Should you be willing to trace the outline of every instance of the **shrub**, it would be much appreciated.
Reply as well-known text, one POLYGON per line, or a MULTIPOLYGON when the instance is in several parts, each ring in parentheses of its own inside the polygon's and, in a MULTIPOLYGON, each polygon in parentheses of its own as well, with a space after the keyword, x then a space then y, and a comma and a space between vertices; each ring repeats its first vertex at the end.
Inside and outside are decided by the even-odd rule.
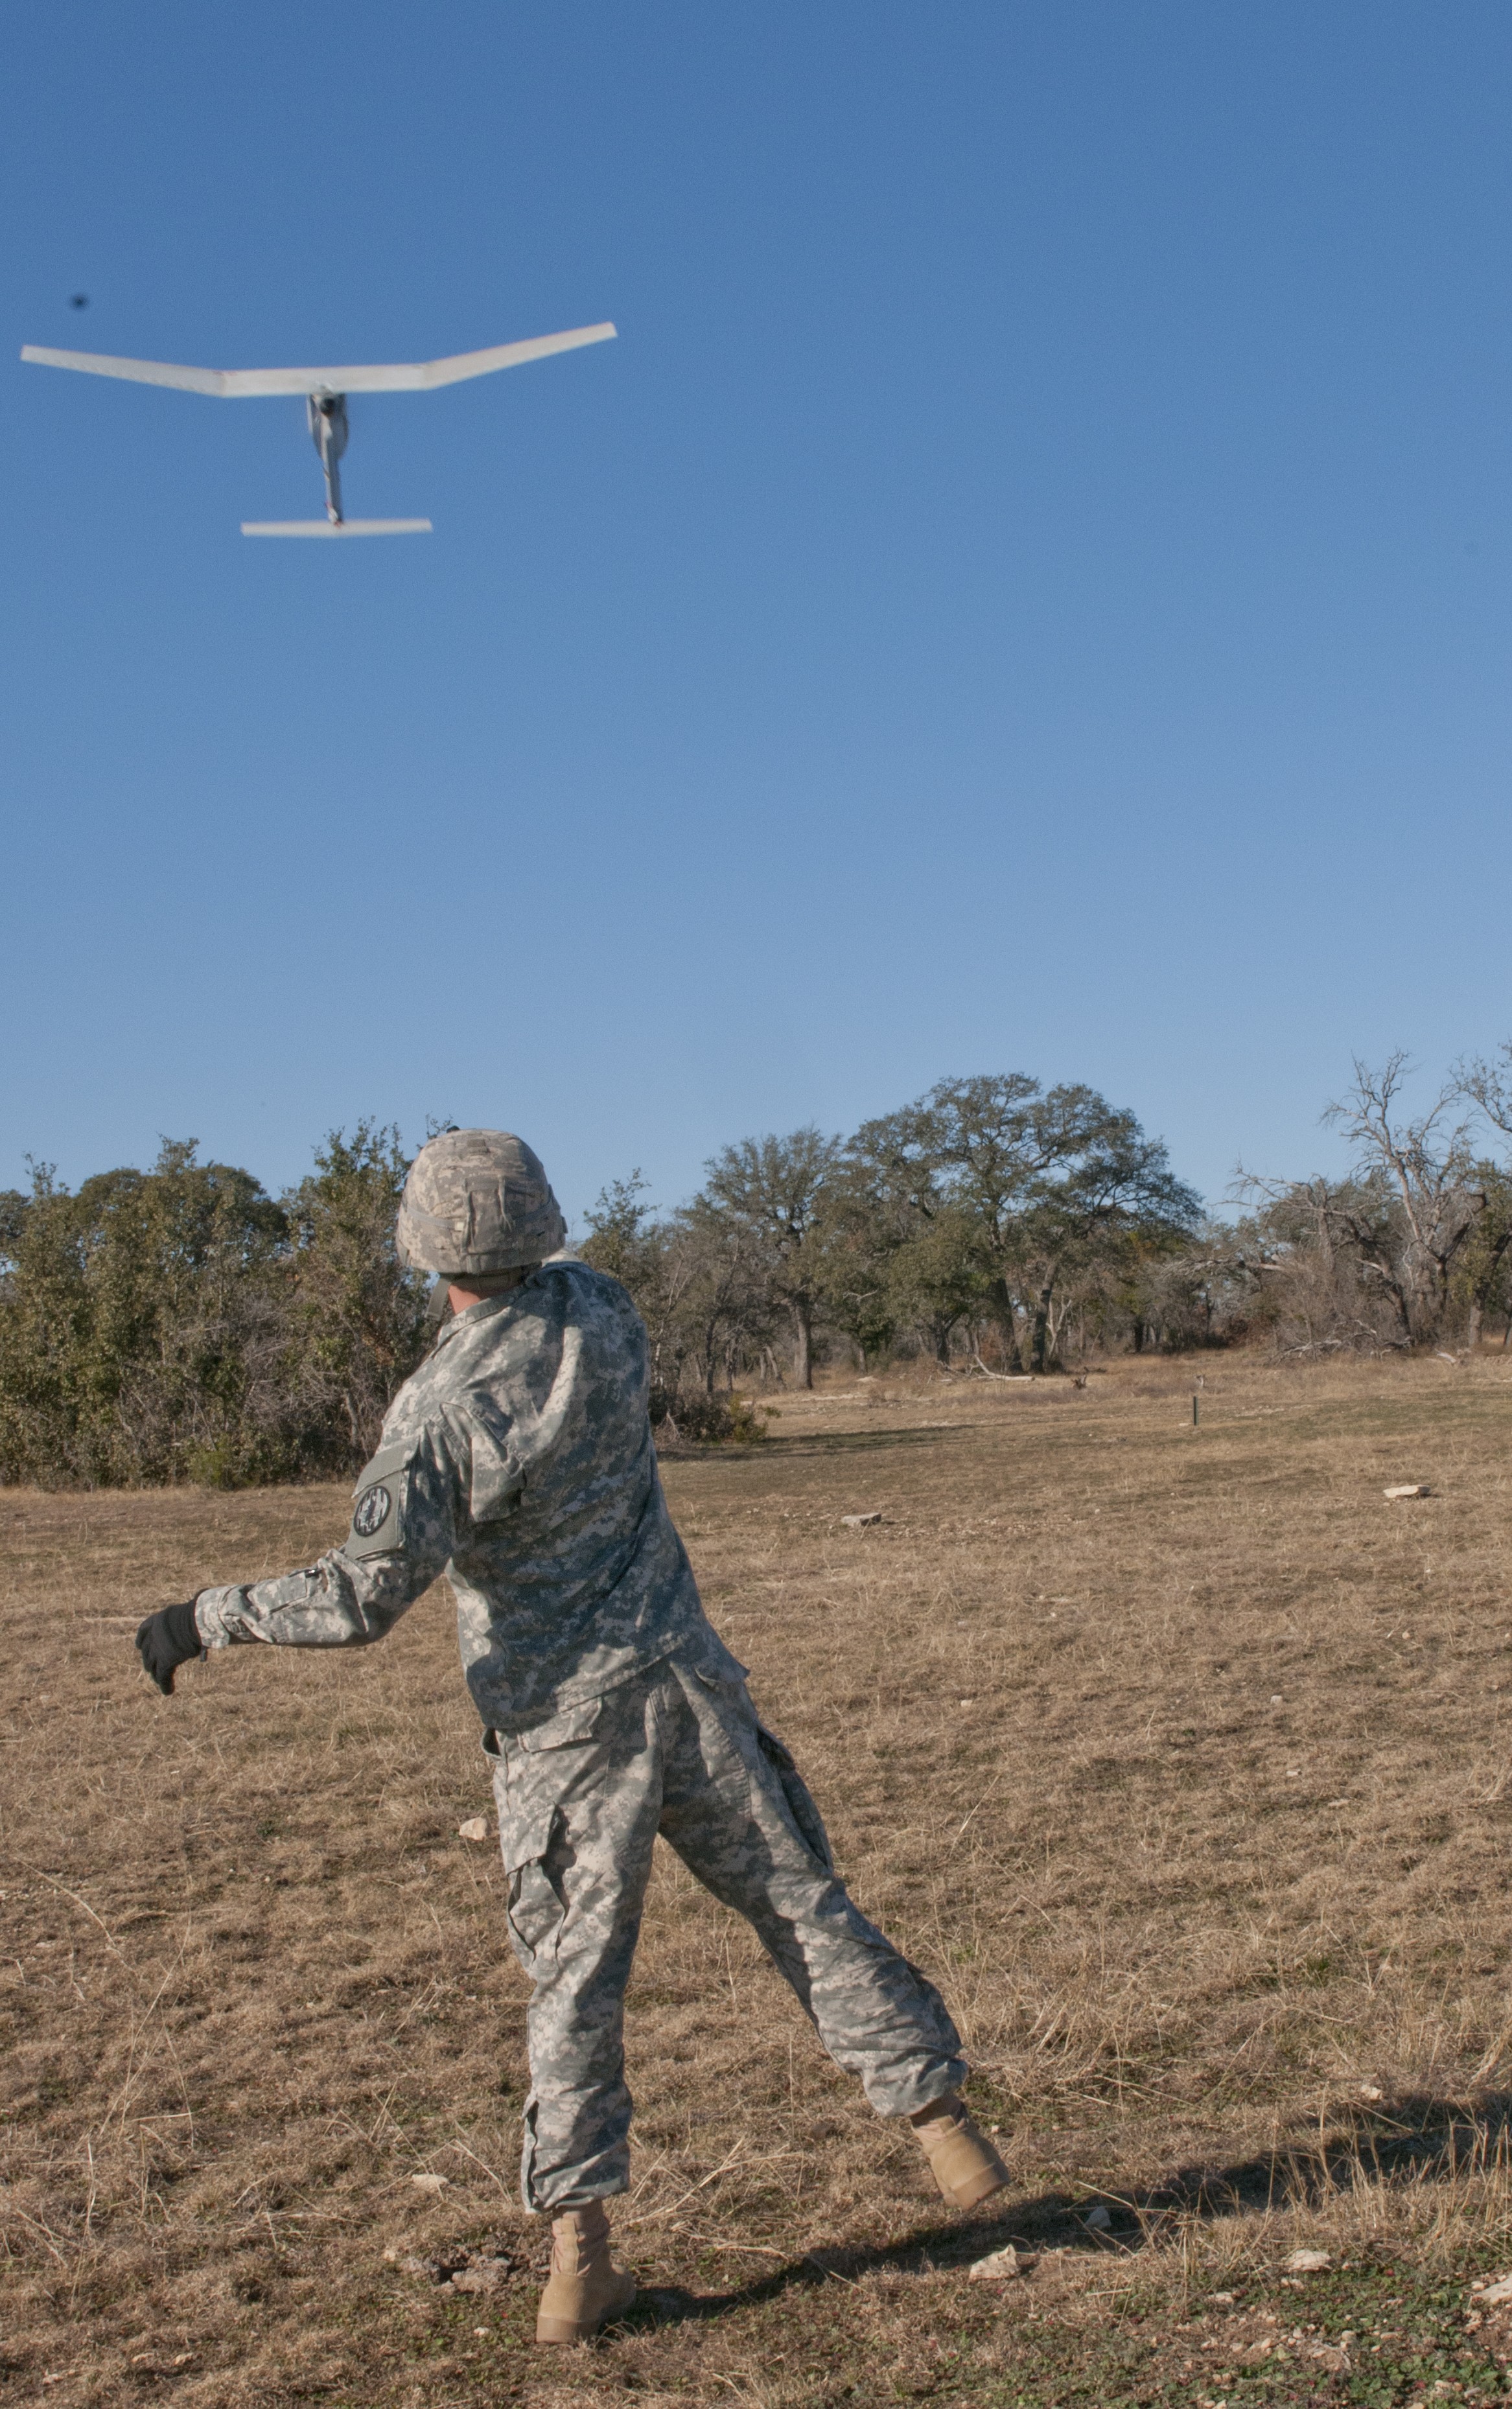
POLYGON ((652 1427, 675 1441, 700 1445, 759 1444, 768 1438, 767 1421, 776 1416, 776 1408, 757 1406, 737 1393, 719 1398, 700 1394, 670 1396, 665 1390, 654 1388, 651 1398, 652 1427))

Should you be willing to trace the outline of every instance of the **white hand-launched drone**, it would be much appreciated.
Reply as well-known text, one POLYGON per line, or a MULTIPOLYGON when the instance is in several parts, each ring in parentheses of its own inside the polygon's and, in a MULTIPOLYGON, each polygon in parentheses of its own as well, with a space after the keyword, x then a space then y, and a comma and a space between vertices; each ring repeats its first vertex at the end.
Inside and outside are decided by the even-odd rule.
POLYGON ((241 523, 244 536, 338 537, 432 531, 430 519, 348 519, 343 515, 338 464, 349 437, 346 400, 348 393, 430 390, 615 337, 614 325, 605 323, 423 363, 314 368, 215 369, 32 346, 22 347, 22 361, 229 398, 304 395, 311 435, 321 458, 326 487, 326 517, 323 520, 241 523))

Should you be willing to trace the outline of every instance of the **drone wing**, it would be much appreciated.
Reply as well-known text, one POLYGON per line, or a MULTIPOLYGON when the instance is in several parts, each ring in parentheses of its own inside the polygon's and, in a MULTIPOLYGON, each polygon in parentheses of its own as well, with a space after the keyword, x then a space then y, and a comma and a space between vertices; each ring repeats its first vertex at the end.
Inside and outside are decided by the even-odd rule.
POLYGON ((22 361, 229 398, 336 393, 430 390, 616 337, 617 329, 609 322, 423 363, 363 366, 223 370, 31 346, 22 349, 22 361))

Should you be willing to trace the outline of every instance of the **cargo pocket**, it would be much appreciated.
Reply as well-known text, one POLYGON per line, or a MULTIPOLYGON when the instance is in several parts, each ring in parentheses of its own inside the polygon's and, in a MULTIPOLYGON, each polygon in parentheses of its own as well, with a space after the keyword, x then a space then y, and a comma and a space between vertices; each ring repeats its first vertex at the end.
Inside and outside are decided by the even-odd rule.
POLYGON ((511 1741, 528 1755, 583 1745, 595 1736, 603 1718, 605 1700, 599 1695, 563 1709, 541 1722, 511 1734, 511 1741))
POLYGON ((802 1840, 827 1871, 833 1874, 833 1860, 822 1817, 785 1745, 756 1719, 756 1730, 758 1748, 776 1773, 790 1815, 802 1840))
POLYGON ((565 1898, 549 1868, 554 1813, 522 1823, 503 1835, 503 1860, 509 1882, 507 1917, 517 1954, 527 1966, 540 1957, 553 1954, 565 1912, 565 1898))

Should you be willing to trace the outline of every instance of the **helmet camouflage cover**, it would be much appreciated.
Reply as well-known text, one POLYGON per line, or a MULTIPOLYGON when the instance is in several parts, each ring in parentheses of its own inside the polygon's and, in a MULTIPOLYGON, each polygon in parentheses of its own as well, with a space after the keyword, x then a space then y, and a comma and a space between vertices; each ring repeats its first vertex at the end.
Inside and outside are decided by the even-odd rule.
POLYGON ((539 1158, 521 1139, 504 1131, 450 1130, 428 1141, 410 1166, 397 1217, 396 1244, 401 1262, 454 1279, 468 1273, 489 1274, 536 1264, 558 1250, 566 1239, 566 1224, 539 1158))

